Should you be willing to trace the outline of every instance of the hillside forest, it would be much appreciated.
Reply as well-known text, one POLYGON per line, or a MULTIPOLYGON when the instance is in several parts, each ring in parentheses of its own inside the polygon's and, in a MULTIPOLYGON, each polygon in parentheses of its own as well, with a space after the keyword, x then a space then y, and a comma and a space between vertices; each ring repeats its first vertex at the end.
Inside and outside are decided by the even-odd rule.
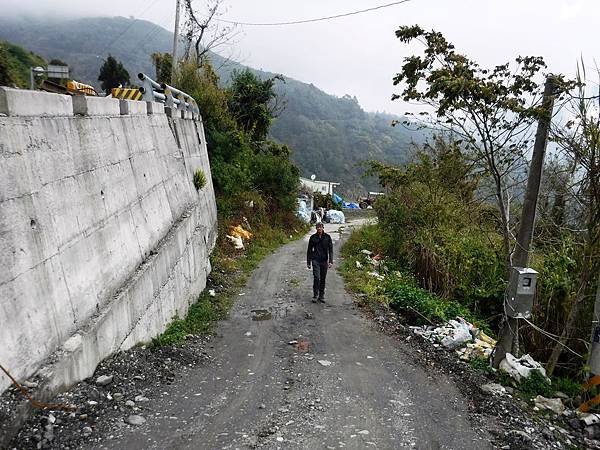
MULTIPOLYGON (((353 198, 378 189, 377 178, 364 176, 363 161, 374 159, 401 165, 407 161, 407 149, 412 142, 422 142, 424 133, 411 127, 391 127, 392 121, 401 118, 381 113, 366 113, 352 96, 337 97, 329 95, 311 84, 295 80, 283 74, 281 80, 273 86, 282 107, 276 113, 269 131, 270 138, 277 142, 287 144, 293 161, 297 164, 304 178, 314 174, 318 179, 340 182, 339 193, 353 198)), ((0 17, 0 38, 21 46, 48 60, 58 58, 69 65, 73 77, 100 90, 98 76, 100 68, 109 54, 122 63, 129 74, 131 83, 135 83, 139 72, 155 75, 155 66, 150 55, 170 52, 173 40, 172 33, 148 21, 119 17, 80 18, 74 19, 15 17, 0 17)), ((279 75, 267 71, 252 69, 209 50, 206 54, 219 78, 219 85, 224 88, 230 85, 232 73, 248 69, 261 80, 267 80, 279 75)))

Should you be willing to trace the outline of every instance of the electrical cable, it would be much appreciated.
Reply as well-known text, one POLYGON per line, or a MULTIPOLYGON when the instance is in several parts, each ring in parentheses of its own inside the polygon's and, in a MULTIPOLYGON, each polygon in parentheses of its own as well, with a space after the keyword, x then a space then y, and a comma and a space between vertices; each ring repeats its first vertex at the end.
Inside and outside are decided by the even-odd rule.
POLYGON ((553 334, 548 332, 537 326, 525 318, 521 318, 527 323, 534 329, 542 334, 546 335, 547 337, 556 342, 564 348, 580 358, 583 358, 583 356, 576 352, 566 345, 561 342, 560 340, 555 338, 553 334))
MULTIPOLYGON (((136 20, 131 20, 128 26, 115 38, 106 46, 102 52, 102 54, 105 54, 107 50, 109 50, 121 37, 127 33, 136 22, 136 20)), ((158 0, 153 0, 137 17, 138 19, 143 17, 144 14, 157 3, 158 0)))
POLYGON ((399 5, 411 1, 409 0, 403 0, 361 10, 329 16, 309 19, 293 21, 266 23, 259 23, 245 22, 218 18, 214 18, 214 20, 235 25, 250 26, 281 26, 303 24, 331 20, 364 13, 399 5))

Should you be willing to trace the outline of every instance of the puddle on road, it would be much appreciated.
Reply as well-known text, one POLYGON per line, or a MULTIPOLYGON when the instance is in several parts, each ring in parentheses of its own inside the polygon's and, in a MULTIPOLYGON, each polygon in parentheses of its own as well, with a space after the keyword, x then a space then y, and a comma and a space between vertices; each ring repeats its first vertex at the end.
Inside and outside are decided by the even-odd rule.
POLYGON ((252 316, 252 320, 255 321, 260 321, 271 320, 272 318, 272 314, 270 311, 263 309, 257 309, 255 310, 251 310, 252 316))

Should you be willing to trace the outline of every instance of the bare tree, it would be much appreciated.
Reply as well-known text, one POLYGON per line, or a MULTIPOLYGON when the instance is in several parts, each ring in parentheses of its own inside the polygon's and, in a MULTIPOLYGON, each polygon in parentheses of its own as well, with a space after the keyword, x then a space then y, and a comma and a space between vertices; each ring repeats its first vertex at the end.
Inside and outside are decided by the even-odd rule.
POLYGON ((185 16, 184 33, 186 41, 185 51, 184 55, 186 60, 194 58, 198 67, 201 67, 206 55, 211 51, 215 51, 224 46, 230 45, 237 34, 237 27, 233 24, 228 24, 220 21, 223 7, 223 0, 209 0, 203 12, 194 6, 194 0, 184 0, 184 8, 185 16))

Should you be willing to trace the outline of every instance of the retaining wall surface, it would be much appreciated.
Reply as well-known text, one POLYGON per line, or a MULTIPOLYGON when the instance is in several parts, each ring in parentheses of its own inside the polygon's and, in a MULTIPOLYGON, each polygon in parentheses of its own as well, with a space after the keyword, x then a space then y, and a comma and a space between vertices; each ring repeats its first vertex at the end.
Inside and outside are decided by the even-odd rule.
MULTIPOLYGON (((205 286, 210 267, 208 257, 216 240, 216 208, 207 153, 201 121, 171 118, 163 113, 145 114, 146 108, 120 107, 120 115, 64 115, 65 103, 72 100, 59 95, 61 116, 53 116, 51 109, 45 109, 46 116, 31 116, 23 106, 10 110, 10 104, 18 104, 18 93, 0 87, 0 97, 10 95, 9 100, 0 100, 0 129, 0 361, 20 380, 27 378, 43 366, 42 372, 51 388, 67 386, 92 374, 97 364, 111 353, 150 339, 163 331, 175 314, 183 315, 205 286), (207 185, 197 193, 192 181, 196 169, 206 174, 207 185)), ((106 112, 118 111, 113 107, 103 107, 97 104, 75 110, 106 112)), ((0 393, 8 387, 10 381, 0 376, 0 393)), ((35 102, 35 95, 27 91, 26 100, 35 102)))

